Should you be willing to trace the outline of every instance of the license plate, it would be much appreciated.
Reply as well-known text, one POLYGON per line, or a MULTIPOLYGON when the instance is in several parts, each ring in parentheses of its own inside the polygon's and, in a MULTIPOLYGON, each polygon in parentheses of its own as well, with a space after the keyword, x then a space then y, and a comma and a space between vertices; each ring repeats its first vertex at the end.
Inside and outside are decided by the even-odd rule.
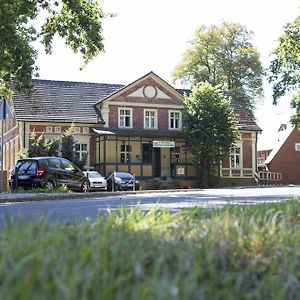
POLYGON ((18 179, 25 180, 23 179, 28 179, 31 177, 28 175, 20 175, 19 174, 18 179))

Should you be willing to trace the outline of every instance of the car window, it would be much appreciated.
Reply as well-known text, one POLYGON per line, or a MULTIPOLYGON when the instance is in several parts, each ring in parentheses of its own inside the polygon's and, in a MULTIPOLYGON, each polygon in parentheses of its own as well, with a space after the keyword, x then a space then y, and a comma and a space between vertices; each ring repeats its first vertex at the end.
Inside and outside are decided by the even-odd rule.
POLYGON ((87 178, 102 178, 102 177, 99 173, 93 172, 88 172, 84 174, 89 177, 87 178))
POLYGON ((22 160, 17 162, 16 167, 17 168, 19 173, 35 173, 37 168, 37 162, 34 160, 22 160))
POLYGON ((76 170, 77 172, 78 168, 70 162, 64 159, 61 159, 62 163, 62 168, 68 171, 74 171, 76 170))
POLYGON ((130 173, 124 172, 116 172, 115 177, 118 177, 124 179, 131 179, 133 177, 130 173))
POLYGON ((52 158, 50 159, 49 160, 49 166, 53 168, 61 168, 61 162, 59 158, 52 158))

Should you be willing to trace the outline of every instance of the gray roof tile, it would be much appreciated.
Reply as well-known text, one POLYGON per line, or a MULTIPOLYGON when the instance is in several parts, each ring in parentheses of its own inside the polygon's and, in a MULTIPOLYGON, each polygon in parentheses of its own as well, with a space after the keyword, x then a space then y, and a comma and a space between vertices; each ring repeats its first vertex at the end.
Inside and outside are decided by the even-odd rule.
POLYGON ((31 98, 17 92, 14 93, 13 99, 15 114, 18 121, 35 121, 58 122, 92 123, 101 123, 102 121, 100 114, 95 109, 94 104, 100 100, 117 91, 123 87, 123 85, 94 83, 73 82, 63 81, 39 80, 33 79, 34 92, 31 98))

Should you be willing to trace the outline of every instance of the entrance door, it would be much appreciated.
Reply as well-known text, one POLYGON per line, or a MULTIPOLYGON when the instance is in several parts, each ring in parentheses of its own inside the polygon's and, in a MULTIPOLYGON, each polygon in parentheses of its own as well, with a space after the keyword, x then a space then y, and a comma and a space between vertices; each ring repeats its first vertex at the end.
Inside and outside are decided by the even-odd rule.
POLYGON ((153 148, 154 151, 153 156, 153 177, 160 177, 161 175, 161 149, 159 148, 153 148))

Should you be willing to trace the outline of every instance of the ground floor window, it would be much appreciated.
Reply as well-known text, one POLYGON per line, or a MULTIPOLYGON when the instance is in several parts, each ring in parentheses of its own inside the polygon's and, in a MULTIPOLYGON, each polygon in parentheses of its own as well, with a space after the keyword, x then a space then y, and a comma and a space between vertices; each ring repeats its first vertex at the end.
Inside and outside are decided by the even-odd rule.
POLYGON ((121 146, 120 153, 120 159, 121 163, 128 163, 130 162, 131 150, 131 145, 126 144, 122 144, 121 146))
POLYGON ((88 151, 87 144, 77 144, 76 142, 75 147, 75 157, 79 160, 83 160, 87 157, 88 153, 88 151))
POLYGON ((232 147, 230 150, 230 167, 233 168, 240 168, 241 166, 241 148, 239 147, 232 147))

